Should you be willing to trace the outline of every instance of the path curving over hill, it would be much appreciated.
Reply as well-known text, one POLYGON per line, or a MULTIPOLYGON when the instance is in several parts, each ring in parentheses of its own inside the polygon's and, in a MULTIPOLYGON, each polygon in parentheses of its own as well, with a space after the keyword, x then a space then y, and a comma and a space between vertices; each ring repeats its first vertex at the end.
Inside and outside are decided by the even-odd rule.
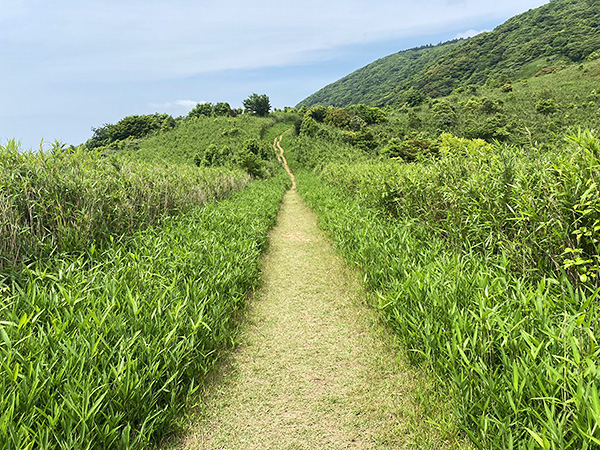
POLYGON ((280 135, 280 136, 275 138, 273 145, 274 150, 276 151, 278 160, 283 166, 289 175, 291 179, 292 183, 292 190, 296 190, 296 183, 294 175, 291 171, 289 167, 286 159, 284 155, 284 151, 280 144, 284 135, 280 135))
MULTIPOLYGON (((239 345, 224 363, 204 394, 201 402, 207 405, 179 448, 211 450, 222 449, 264 450, 305 449, 357 449, 454 448, 451 443, 442 441, 420 414, 414 398, 416 374, 402 364, 386 332, 379 324, 373 311, 364 302, 356 274, 349 271, 318 227, 315 215, 305 206, 294 188, 286 193, 276 226, 270 234, 270 248, 263 262, 263 285, 250 302, 239 345)), ((273 144, 289 172, 278 137, 273 144)))

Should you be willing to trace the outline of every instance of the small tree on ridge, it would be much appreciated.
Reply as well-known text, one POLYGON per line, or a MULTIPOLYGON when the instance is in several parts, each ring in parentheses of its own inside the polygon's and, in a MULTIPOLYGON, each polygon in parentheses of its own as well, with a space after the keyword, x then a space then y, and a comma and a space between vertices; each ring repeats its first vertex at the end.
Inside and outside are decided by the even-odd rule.
POLYGON ((247 98, 247 99, 243 101, 243 105, 246 113, 250 113, 262 117, 266 116, 270 111, 271 107, 269 98, 266 94, 260 95, 254 93, 247 98))

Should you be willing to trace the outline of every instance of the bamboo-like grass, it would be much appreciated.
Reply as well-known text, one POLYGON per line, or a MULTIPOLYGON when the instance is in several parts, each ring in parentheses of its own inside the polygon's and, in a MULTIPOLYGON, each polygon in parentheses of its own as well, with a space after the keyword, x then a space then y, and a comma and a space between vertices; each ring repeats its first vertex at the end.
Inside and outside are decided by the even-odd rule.
POLYGON ((156 223, 166 216, 184 212, 195 206, 221 199, 246 186, 251 180, 247 174, 239 170, 213 169, 182 165, 150 164, 116 156, 105 157, 98 153, 86 151, 22 152, 13 140, 0 147, 0 271, 30 262, 41 257, 63 252, 77 252, 88 251, 123 235, 137 231, 156 223))
POLYGON ((599 264, 598 227, 600 223, 600 142, 591 131, 581 131, 577 134, 568 136, 563 145, 551 151, 489 144, 484 141, 462 139, 446 134, 441 136, 441 157, 410 164, 378 160, 359 163, 329 163, 320 172, 326 182, 338 186, 372 206, 400 220, 417 221, 461 251, 474 251, 506 255, 512 269, 534 276, 560 272, 566 265, 574 279, 581 277, 589 285, 600 286, 594 267, 599 264))
MULTIPOLYGON (((143 448, 157 442, 170 430, 187 396, 195 391, 218 357, 220 349, 230 344, 235 327, 231 314, 243 307, 245 298, 258 282, 260 256, 289 180, 282 174, 269 180, 252 182, 247 188, 220 202, 192 208, 180 215, 163 218, 159 223, 128 235, 90 254, 63 253, 28 264, 12 282, 5 281, 0 298, 0 449, 46 449, 143 448)), ((91 167, 80 182, 101 183, 88 174, 102 162, 90 161, 91 167)), ((163 173, 156 169, 144 180, 160 182, 151 176, 163 173)), ((182 196, 189 185, 179 187, 182 196)))
POLYGON ((389 163, 332 164, 318 174, 297 171, 300 194, 319 215, 321 226, 329 232, 345 256, 363 271, 365 282, 384 318, 403 341, 414 362, 434 371, 444 387, 452 389, 459 400, 454 410, 478 449, 591 449, 600 446, 600 421, 598 321, 598 256, 600 156, 598 139, 591 132, 580 132, 552 154, 458 140, 447 145, 447 153, 439 159, 401 165, 389 163))

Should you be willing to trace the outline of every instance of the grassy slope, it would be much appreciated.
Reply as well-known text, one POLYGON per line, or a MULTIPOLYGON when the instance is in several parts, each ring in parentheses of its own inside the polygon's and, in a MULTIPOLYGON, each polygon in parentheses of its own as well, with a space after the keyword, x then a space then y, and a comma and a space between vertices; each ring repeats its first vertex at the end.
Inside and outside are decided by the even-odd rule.
MULTIPOLYGON (((487 85, 476 88, 458 89, 449 96, 425 102, 417 107, 404 107, 398 110, 386 108, 388 121, 366 127, 360 132, 370 134, 373 147, 371 154, 385 154, 385 148, 392 139, 409 140, 420 137, 437 139, 441 133, 448 132, 460 137, 486 139, 490 142, 497 139, 508 144, 549 148, 562 142, 565 132, 575 131, 579 127, 594 129, 600 128, 600 96, 599 92, 600 60, 591 61, 558 69, 550 73, 512 83, 509 90, 493 85, 487 85), (539 109, 546 104, 553 106, 549 111, 539 109)), ((320 125, 320 135, 327 134, 329 140, 348 142, 353 130, 320 125)), ((321 153, 324 160, 334 158, 333 154, 325 150, 321 152, 322 143, 316 143, 314 150, 305 151, 321 153)), ((348 149, 349 153, 368 154, 357 148, 348 149)))
POLYGON ((0 209, 3 221, 0 227, 22 251, 24 265, 13 266, 13 250, 5 250, 1 276, 0 365, 0 448, 141 448, 169 431, 179 408, 220 354, 218 350, 230 343, 235 327, 231 317, 258 281, 258 261, 288 182, 283 172, 269 180, 252 182, 241 170, 196 167, 189 160, 196 150, 212 144, 238 145, 249 137, 259 138, 274 121, 244 117, 233 122, 217 119, 201 128, 198 121, 134 144, 142 149, 106 156, 91 152, 60 152, 46 155, 22 154, 14 147, 1 149, 2 190, 9 194, 0 209))
POLYGON ((0 408, 0 448, 94 448, 139 448, 168 431, 179 408, 219 355, 218 349, 230 342, 234 327, 230 319, 233 312, 243 306, 246 295, 257 284, 259 258, 266 243, 267 231, 274 222, 284 191, 289 184, 285 175, 256 183, 229 199, 171 218, 128 239, 124 239, 99 254, 55 258, 32 265, 20 275, 20 283, 5 284, 2 291, 3 316, 0 325, 0 389, 3 393, 0 408))
POLYGON ((240 170, 223 170, 208 168, 187 167, 171 164, 154 165, 114 155, 107 159, 98 153, 85 151, 45 153, 23 153, 15 146, 0 147, 0 184, 4 198, 0 206, 0 271, 32 262, 38 258, 64 253, 83 252, 108 245, 112 239, 127 235, 159 222, 165 216, 177 214, 208 202, 219 200, 248 185, 252 179, 240 170))
MULTIPOLYGON (((592 448, 599 436, 594 424, 598 415, 597 373, 595 361, 598 357, 597 305, 600 250, 598 246, 600 154, 598 138, 584 131, 578 138, 543 146, 514 146, 459 139, 445 134, 438 156, 406 164, 390 158, 379 158, 376 151, 364 151, 343 141, 345 131, 319 124, 311 136, 301 136, 294 145, 294 160, 316 170, 316 174, 299 177, 300 192, 321 217, 322 226, 329 231, 347 258, 363 270, 366 286, 376 295, 381 312, 420 364, 434 368, 462 400, 455 407, 465 429, 482 448, 531 448, 547 441, 547 448, 592 448)), ((582 77, 570 87, 578 94, 560 101, 572 101, 581 114, 598 109, 589 89, 597 76, 597 61, 527 81, 527 86, 516 83, 512 95, 531 108, 540 97, 528 98, 529 93, 549 90, 557 97, 564 82, 582 77)), ((403 116, 392 116, 391 122, 370 127, 377 140, 406 133, 403 116)), ((511 95, 489 87, 477 92, 491 97, 511 95)), ((506 100, 504 108, 528 121, 527 115, 506 100)), ((429 106, 411 111, 427 120, 429 106)), ((456 98, 469 101, 473 94, 461 93, 456 98)), ((559 117, 541 116, 539 123, 559 117)))
MULTIPOLYGON (((547 448, 558 449, 593 448, 593 440, 600 437, 594 424, 600 412, 598 405, 596 361, 598 357, 596 324, 598 316, 593 290, 573 288, 567 279, 548 275, 538 282, 510 270, 510 261, 503 255, 455 250, 448 246, 444 236, 432 233, 429 224, 408 218, 389 220, 360 200, 360 191, 355 199, 347 195, 348 187, 332 188, 312 176, 304 175, 298 179, 302 195, 320 217, 322 227, 328 231, 346 258, 362 270, 366 286, 373 293, 382 316, 398 335, 416 364, 436 371, 445 388, 456 394, 455 412, 464 429, 480 448, 501 449, 512 448, 535 448, 537 442, 547 442, 547 448)), ((473 238, 466 245, 478 246, 479 242, 473 238)))
POLYGON ((193 165, 195 156, 211 145, 216 145, 220 148, 227 145, 232 151, 241 148, 246 140, 253 138, 259 138, 262 130, 274 124, 273 118, 259 118, 246 115, 234 118, 224 117, 201 117, 193 119, 187 119, 182 122, 173 130, 150 137, 142 142, 139 149, 129 153, 139 160, 155 162, 164 160, 175 163, 193 165))

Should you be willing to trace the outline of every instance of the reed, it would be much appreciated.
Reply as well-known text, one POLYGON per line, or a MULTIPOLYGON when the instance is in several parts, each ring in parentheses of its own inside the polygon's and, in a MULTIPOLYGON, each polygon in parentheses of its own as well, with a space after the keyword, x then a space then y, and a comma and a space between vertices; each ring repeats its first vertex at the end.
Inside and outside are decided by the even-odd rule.
POLYGON ((581 132, 569 137, 562 148, 550 153, 447 138, 446 154, 438 159, 400 165, 388 162, 333 163, 316 172, 297 171, 299 192, 320 217, 320 224, 332 236, 343 255, 363 272, 365 284, 382 316, 403 342, 414 363, 430 369, 458 400, 454 410, 464 429, 479 449, 591 449, 600 446, 600 424, 598 320, 600 316, 598 279, 599 179, 598 140, 592 132, 581 132))
POLYGON ((0 295, 0 449, 112 448, 143 448, 157 442, 171 430, 176 416, 188 396, 194 393, 225 347, 231 343, 236 329, 231 315, 244 306, 245 299, 258 283, 260 257, 289 181, 285 175, 263 181, 257 181, 223 201, 192 208, 182 214, 164 218, 159 223, 128 235, 94 253, 56 255, 50 260, 42 259, 25 267, 20 276, 4 283, 0 295))
POLYGON ((149 164, 118 156, 105 157, 98 153, 80 150, 72 152, 56 151, 51 153, 22 152, 13 140, 5 146, 0 146, 0 272, 11 267, 28 263, 38 258, 64 252, 81 252, 157 223, 164 217, 184 212, 198 205, 221 199, 248 185, 250 177, 241 170, 200 168, 185 165, 149 164))

